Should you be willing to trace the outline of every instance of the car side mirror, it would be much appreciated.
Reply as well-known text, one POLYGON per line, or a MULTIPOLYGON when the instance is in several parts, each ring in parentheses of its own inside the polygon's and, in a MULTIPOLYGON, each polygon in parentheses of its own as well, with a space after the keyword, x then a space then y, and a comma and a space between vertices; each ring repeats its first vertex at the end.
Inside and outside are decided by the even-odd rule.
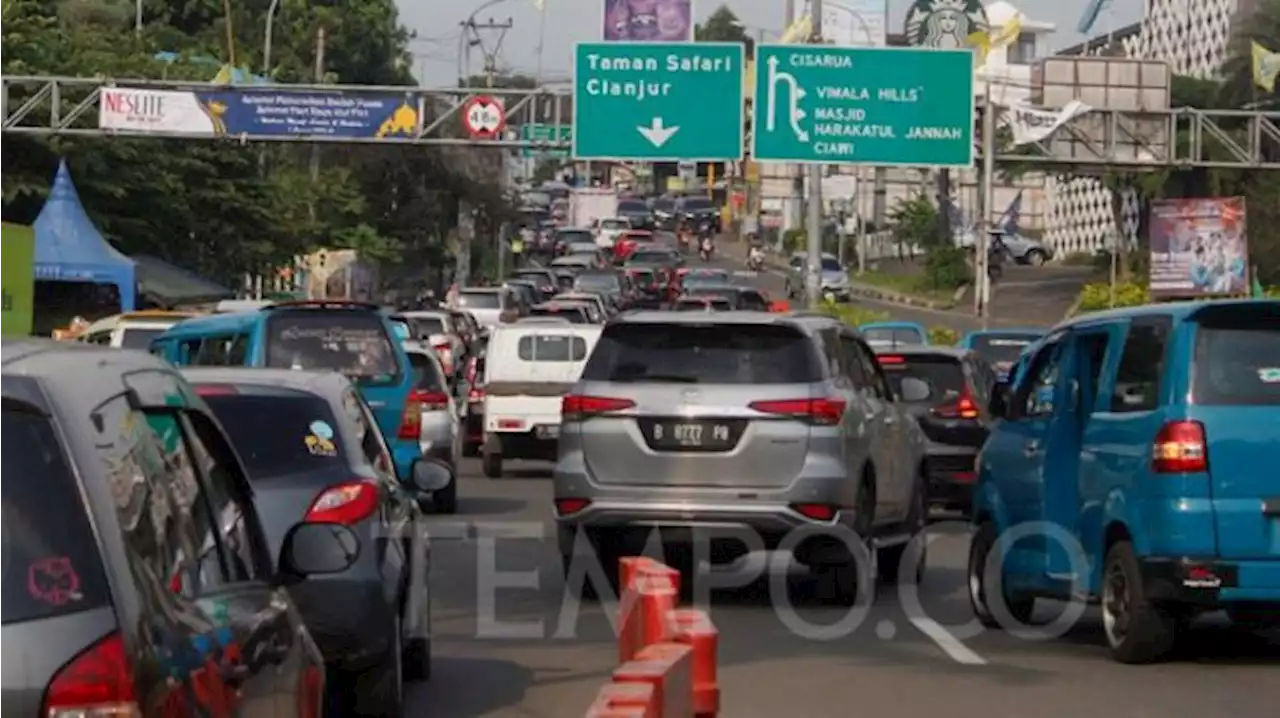
POLYGON ((453 471, 443 462, 436 459, 423 458, 413 464, 412 479, 415 488, 425 493, 431 493, 442 490, 450 484, 454 479, 453 471))
POLYGON ((348 527, 338 523, 315 523, 310 522, 296 524, 286 533, 280 553, 278 570, 279 575, 287 579, 300 580, 310 576, 340 573, 350 568, 360 556, 361 542, 357 535, 348 527))

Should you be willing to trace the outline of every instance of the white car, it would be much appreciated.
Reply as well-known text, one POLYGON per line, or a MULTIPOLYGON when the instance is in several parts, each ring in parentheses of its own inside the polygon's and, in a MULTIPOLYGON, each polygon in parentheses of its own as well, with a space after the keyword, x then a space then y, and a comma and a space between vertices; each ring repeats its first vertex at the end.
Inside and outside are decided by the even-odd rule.
POLYGON ((606 249, 612 249, 616 241, 621 234, 632 229, 630 219, 619 217, 599 219, 595 228, 595 246, 606 249))

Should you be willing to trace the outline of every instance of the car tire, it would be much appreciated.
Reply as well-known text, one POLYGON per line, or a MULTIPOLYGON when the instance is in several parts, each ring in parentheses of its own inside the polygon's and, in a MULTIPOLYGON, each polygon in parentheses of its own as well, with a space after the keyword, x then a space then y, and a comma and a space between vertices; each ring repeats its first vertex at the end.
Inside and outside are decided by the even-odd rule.
POLYGON ((914 571, 914 581, 917 586, 923 582, 927 560, 927 541, 921 536, 927 527, 929 502, 924 483, 918 483, 914 491, 911 512, 903 527, 911 532, 912 540, 906 543, 879 549, 877 557, 878 579, 887 585, 900 583, 902 563, 908 549, 914 544, 919 546, 919 551, 916 557, 914 571), (916 536, 922 537, 917 541, 916 536))
POLYGON ((480 446, 478 443, 468 442, 464 442, 462 448, 462 455, 466 458, 476 458, 480 456, 480 446))
MULTIPOLYGON (((996 524, 990 521, 984 521, 979 526, 971 542, 967 572, 967 586, 971 608, 975 616, 984 627, 996 629, 1002 628, 999 617, 991 610, 987 597, 986 574, 986 566, 998 539, 996 524)), ((1020 624, 1025 625, 1029 623, 1034 613, 1035 601, 1034 597, 1012 597, 1005 595, 1003 600, 1009 615, 1020 624)))
POLYGON ((455 474, 455 478, 444 488, 434 493, 431 498, 432 507, 435 513, 445 515, 449 515, 456 514, 458 507, 458 481, 455 474))
POLYGON ((1036 249, 1030 249, 1024 256, 1025 263, 1032 266, 1043 266, 1047 260, 1046 252, 1036 249))
POLYGON ((492 479, 498 479, 502 477, 503 473, 503 463, 502 454, 495 452, 487 452, 482 454, 482 470, 486 477, 492 479))
POLYGON ((1103 572, 1101 604, 1105 637, 1113 659, 1126 664, 1146 664, 1160 661, 1172 652, 1182 627, 1180 618, 1170 610, 1151 601, 1147 595, 1139 564, 1131 543, 1127 541, 1117 541, 1107 551, 1103 572))
POLYGON ((383 665, 384 669, 380 671, 370 670, 362 672, 356 676, 354 698, 356 714, 375 716, 382 718, 401 718, 404 706, 404 645, 402 639, 402 623, 399 615, 394 615, 391 629, 390 642, 383 665))
POLYGON ((570 573, 575 555, 570 553, 561 553, 561 566, 565 589, 581 600, 598 600, 603 596, 611 594, 616 597, 619 589, 619 561, 621 554, 615 551, 600 548, 596 548, 596 555, 604 574, 607 586, 598 586, 589 575, 584 575, 583 580, 579 582, 569 583, 570 573))

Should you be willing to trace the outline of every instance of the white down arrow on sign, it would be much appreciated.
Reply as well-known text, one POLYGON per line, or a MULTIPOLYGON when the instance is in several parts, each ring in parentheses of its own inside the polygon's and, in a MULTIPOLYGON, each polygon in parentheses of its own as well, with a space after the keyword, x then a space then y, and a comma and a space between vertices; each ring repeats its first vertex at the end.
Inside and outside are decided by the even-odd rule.
POLYGON ((669 127, 665 127, 661 117, 656 117, 652 121, 649 127, 641 126, 637 126, 637 130, 649 141, 656 147, 660 148, 680 129, 679 126, 669 127))

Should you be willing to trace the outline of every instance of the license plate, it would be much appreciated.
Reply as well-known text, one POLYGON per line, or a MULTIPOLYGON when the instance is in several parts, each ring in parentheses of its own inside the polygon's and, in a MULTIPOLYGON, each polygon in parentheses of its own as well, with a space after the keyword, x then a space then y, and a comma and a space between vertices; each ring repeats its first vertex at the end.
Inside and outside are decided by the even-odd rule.
POLYGON ((743 429, 741 420, 642 420, 639 425, 651 449, 666 451, 729 451, 736 445, 743 429))
POLYGON ((543 425, 536 427, 535 432, 538 437, 546 439, 558 437, 560 428, 558 425, 543 425))

